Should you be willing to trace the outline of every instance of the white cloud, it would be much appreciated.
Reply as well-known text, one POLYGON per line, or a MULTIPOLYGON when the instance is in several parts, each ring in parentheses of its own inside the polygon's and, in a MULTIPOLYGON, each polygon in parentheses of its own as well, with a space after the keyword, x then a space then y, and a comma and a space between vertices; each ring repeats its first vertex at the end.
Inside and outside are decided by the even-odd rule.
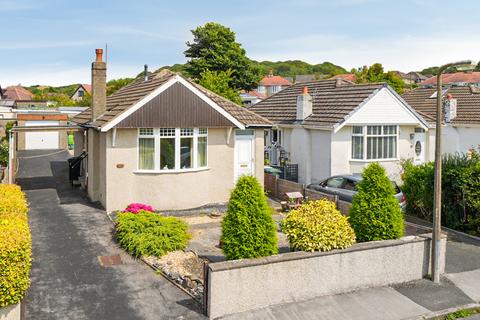
POLYGON ((303 60, 313 63, 320 63, 324 61, 329 61, 342 66, 348 69, 378 62, 382 63, 387 70, 399 70, 403 71, 420 70, 426 67, 463 59, 479 60, 480 44, 480 34, 451 33, 438 35, 424 36, 410 36, 368 39, 358 39, 346 36, 310 35, 268 42, 250 46, 246 49, 254 60, 292 60, 296 59, 303 60))
POLYGON ((29 10, 35 8, 34 4, 19 3, 19 1, 0 1, 0 12, 4 12, 19 11, 29 10))
POLYGON ((58 48, 77 47, 90 45, 96 43, 93 41, 88 41, 85 40, 81 41, 45 41, 37 42, 33 41, 33 42, 29 41, 15 42, 5 41, 7 42, 0 43, 0 50, 8 50, 31 49, 43 49, 58 48))

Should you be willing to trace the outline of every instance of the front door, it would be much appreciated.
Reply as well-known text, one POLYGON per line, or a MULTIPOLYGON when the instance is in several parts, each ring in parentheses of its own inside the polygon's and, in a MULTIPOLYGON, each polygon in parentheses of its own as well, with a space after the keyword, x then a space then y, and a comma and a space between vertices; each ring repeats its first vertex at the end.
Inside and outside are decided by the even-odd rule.
POLYGON ((425 136, 426 138, 425 132, 421 129, 416 129, 414 135, 414 140, 413 138, 414 144, 413 143, 414 148, 414 164, 418 164, 417 165, 425 163, 425 156, 426 152, 425 147, 425 136))
POLYGON ((237 130, 235 137, 235 182, 241 175, 254 175, 254 136, 254 130, 237 130))

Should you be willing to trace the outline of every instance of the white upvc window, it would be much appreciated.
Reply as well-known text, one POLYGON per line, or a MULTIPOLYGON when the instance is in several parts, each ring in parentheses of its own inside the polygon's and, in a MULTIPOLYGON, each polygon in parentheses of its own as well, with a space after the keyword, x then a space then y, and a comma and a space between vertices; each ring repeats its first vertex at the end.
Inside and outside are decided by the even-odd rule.
POLYGON ((138 131, 138 162, 137 169, 140 171, 159 171, 163 172, 174 171, 185 171, 206 168, 208 163, 207 159, 208 133, 208 128, 140 128, 138 131))
POLYGON ((365 126, 352 126, 352 145, 351 158, 354 160, 392 160, 398 158, 398 125, 369 125, 365 126))
POLYGON ((271 88, 271 92, 273 93, 277 93, 277 92, 281 91, 281 86, 277 85, 273 85, 271 88))
POLYGON ((260 93, 265 93, 266 91, 266 90, 265 86, 260 85, 259 87, 258 85, 257 91, 260 93))

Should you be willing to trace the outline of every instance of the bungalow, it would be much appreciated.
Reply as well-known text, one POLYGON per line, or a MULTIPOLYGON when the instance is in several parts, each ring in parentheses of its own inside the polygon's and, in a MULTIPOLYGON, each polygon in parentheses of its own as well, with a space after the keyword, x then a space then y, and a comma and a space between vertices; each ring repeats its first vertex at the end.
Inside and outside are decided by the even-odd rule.
MULTIPOLYGON (((444 88, 443 92, 447 106, 445 114, 444 123, 442 134, 442 149, 443 153, 465 153, 472 149, 480 152, 480 88, 474 85, 467 86, 455 86, 444 88)), ((435 117, 436 113, 437 92, 436 88, 431 87, 429 88, 420 88, 407 92, 402 95, 403 99, 418 112, 431 117, 435 117)))
POLYGON ((122 209, 132 202, 148 203, 159 209, 186 209, 213 203, 226 203, 237 178, 243 174, 253 175, 263 182, 264 144, 264 129, 271 127, 271 123, 262 117, 215 94, 178 74, 165 70, 149 73, 106 98, 106 64, 102 60, 102 50, 98 48, 96 60, 92 65, 92 107, 72 119, 86 130, 75 134, 75 153, 87 152, 87 160, 84 184, 92 201, 100 201, 107 211, 122 209))
POLYGON ((411 158, 417 163, 432 160, 434 155, 434 133, 429 122, 432 118, 423 116, 409 105, 387 84, 357 84, 341 79, 330 79, 296 84, 249 108, 272 122, 274 127, 266 131, 266 154, 272 164, 277 164, 284 161, 298 164, 299 181, 307 184, 320 181, 332 175, 359 172, 370 162, 376 161, 382 164, 393 179, 397 179, 400 171, 400 159, 411 158))

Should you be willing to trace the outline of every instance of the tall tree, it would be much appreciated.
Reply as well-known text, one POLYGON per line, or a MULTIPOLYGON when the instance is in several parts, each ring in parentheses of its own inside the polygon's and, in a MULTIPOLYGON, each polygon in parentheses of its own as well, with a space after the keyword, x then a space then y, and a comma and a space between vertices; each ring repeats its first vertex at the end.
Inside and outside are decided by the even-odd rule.
POLYGON ((242 102, 239 95, 238 91, 230 87, 229 84, 232 80, 231 76, 233 72, 230 68, 226 71, 206 71, 202 73, 199 82, 199 84, 208 89, 226 98, 235 103, 240 104, 242 102))
POLYGON ((187 42, 188 49, 184 52, 185 56, 190 59, 185 66, 185 71, 194 79, 199 81, 205 71, 221 72, 222 71, 233 70, 229 86, 236 90, 250 90, 257 86, 257 84, 261 77, 259 68, 255 67, 246 54, 240 43, 236 42, 235 33, 227 27, 217 23, 210 22, 191 31, 194 37, 193 42, 187 42))
POLYGON ((359 70, 354 70, 356 77, 356 83, 374 83, 385 82, 391 86, 395 91, 399 93, 403 93, 405 85, 403 81, 398 75, 391 71, 385 73, 383 67, 380 63, 376 63, 369 67, 365 67, 359 70))

